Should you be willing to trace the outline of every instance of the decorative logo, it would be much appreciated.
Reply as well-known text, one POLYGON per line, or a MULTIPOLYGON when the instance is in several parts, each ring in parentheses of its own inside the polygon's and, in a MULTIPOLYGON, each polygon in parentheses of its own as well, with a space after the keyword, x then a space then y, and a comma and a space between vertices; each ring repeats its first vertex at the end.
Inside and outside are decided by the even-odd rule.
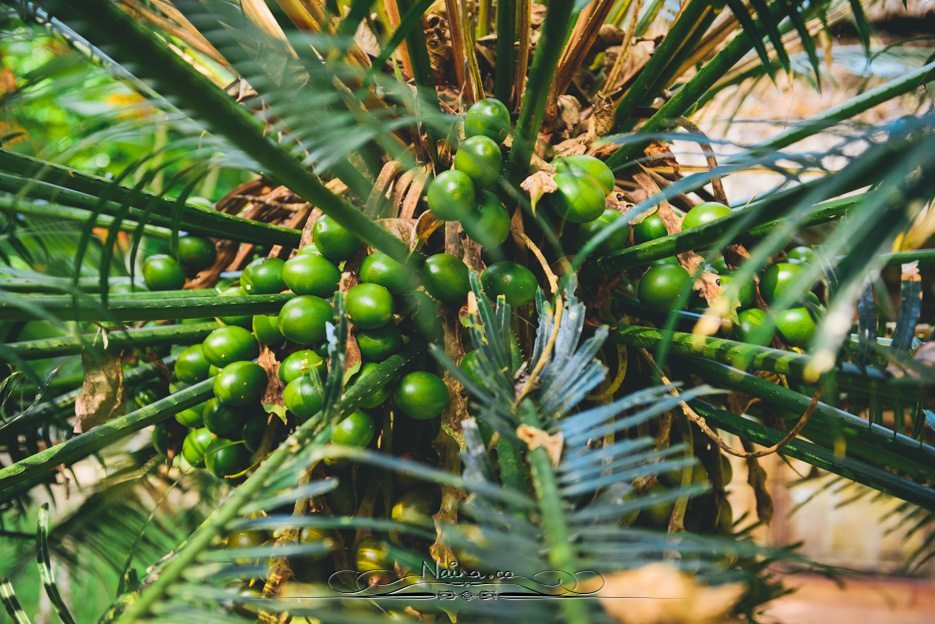
POLYGON ((447 568, 434 562, 424 562, 418 574, 410 573, 398 578, 394 570, 376 570, 363 573, 351 570, 337 571, 328 578, 328 586, 339 596, 350 598, 396 598, 449 601, 456 600, 508 600, 538 598, 593 598, 604 587, 604 579, 598 572, 589 570, 573 572, 558 570, 547 570, 528 575, 520 575, 508 570, 486 571, 464 568, 456 561, 449 561, 447 568), (587 581, 587 590, 583 589, 583 581, 587 581))

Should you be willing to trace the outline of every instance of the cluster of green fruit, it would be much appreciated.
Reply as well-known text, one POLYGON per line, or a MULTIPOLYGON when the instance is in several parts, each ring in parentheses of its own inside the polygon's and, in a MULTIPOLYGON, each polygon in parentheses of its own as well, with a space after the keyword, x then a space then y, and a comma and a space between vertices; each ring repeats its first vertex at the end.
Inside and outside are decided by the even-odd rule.
POLYGON ((179 237, 175 256, 167 254, 156 254, 149 256, 144 260, 142 271, 147 288, 152 291, 177 290, 182 289, 187 276, 191 277, 215 264, 216 256, 216 247, 210 240, 192 235, 184 235, 179 237))
MULTIPOLYGON (((202 342, 179 352, 174 371, 176 385, 193 384, 215 375, 213 399, 178 413, 175 419, 186 428, 180 455, 191 466, 203 466, 220 478, 239 478, 262 453, 280 443, 285 432, 323 408, 323 377, 327 372, 326 325, 334 320, 333 298, 344 283, 344 308, 363 361, 348 383, 366 380, 376 366, 413 340, 436 342, 442 339, 440 306, 460 307, 470 292, 469 269, 460 258, 444 253, 429 254, 418 268, 420 280, 415 280, 411 268, 378 251, 363 255, 361 241, 332 218, 323 215, 313 226, 313 241, 287 260, 259 256, 244 268, 237 282, 217 287, 222 296, 247 296, 290 292, 293 296, 276 315, 228 316, 218 318, 219 326, 202 342), (267 370, 256 361, 263 346, 270 349, 277 362, 288 426, 272 427, 264 403, 272 400, 267 370)), ((489 98, 472 105, 463 124, 466 137, 454 155, 452 169, 439 174, 427 188, 426 207, 440 220, 459 222, 465 234, 482 246, 489 262, 479 279, 485 292, 492 299, 502 295, 514 308, 532 303, 538 288, 537 276, 527 267, 508 259, 511 218, 495 186, 503 174, 502 143, 510 131, 510 117, 505 105, 489 98)), ((431 457, 430 441, 437 432, 438 420, 450 402, 449 388, 426 360, 398 380, 368 394, 360 408, 333 427, 331 442, 358 447, 374 446, 380 430, 380 446, 425 459, 431 457), (405 418, 384 419, 391 410, 405 418)), ((555 191, 546 195, 544 205, 563 225, 562 239, 580 245, 623 216, 605 206, 615 182, 613 173, 601 160, 588 156, 570 156, 553 160, 555 191)), ((652 266, 638 282, 639 299, 652 310, 668 310, 690 278, 674 257, 652 266)), ((392 485, 397 499, 385 512, 396 521, 426 524, 438 503, 438 494, 399 480, 392 485)), ((327 498, 335 513, 355 513, 358 494, 345 464, 333 461, 324 466, 329 475, 339 476, 341 485, 327 498)), ((360 572, 392 569, 385 542, 367 536, 354 546, 353 557, 360 572)), ((730 213, 726 206, 711 203, 700 205, 684 216, 683 229, 696 227, 730 213)), ((181 287, 179 280, 162 279, 156 269, 169 263, 165 255, 147 258, 143 272, 150 289, 181 287)), ((654 214, 632 228, 637 243, 667 235, 662 219, 654 214)), ((768 302, 781 293, 785 273, 771 274, 790 262, 768 268, 761 289, 768 302)), ((601 253, 619 249, 630 243, 630 228, 620 228, 602 243, 601 253)), ((231 546, 263 542, 276 536, 256 531, 230 536, 231 546)), ((648 509, 638 523, 654 527, 667 520, 672 509, 648 509)), ((754 306, 752 285, 741 293, 741 321, 761 311, 754 306)), ((181 238, 178 259, 188 272, 206 265, 206 253, 199 264, 184 250, 181 238)), ((334 537, 326 531, 305 527, 299 539, 311 542, 334 537)), ((471 352, 459 364, 469 378, 478 381, 473 369, 477 353, 471 352)), ((321 573, 324 555, 293 562, 297 571, 305 563, 321 573)), ((157 427, 157 447, 166 448, 165 431, 157 427)), ((710 497, 691 501, 693 507, 710 506, 710 497)), ((663 476, 656 488, 672 487, 671 478, 663 476)), ((730 517, 729 506, 721 505, 718 513, 730 517)), ((726 265, 720 270, 722 279, 730 280, 726 265)), ((697 479, 707 478, 703 468, 697 479)))
MULTIPOLYGON (((742 284, 737 297, 737 317, 727 334, 744 342, 765 345, 772 343, 776 331, 787 346, 806 347, 813 338, 816 327, 814 311, 820 309, 818 297, 809 292, 800 304, 777 312, 771 316, 770 311, 756 306, 756 285, 752 281, 742 284)), ((636 289, 640 302, 649 309, 658 312, 667 312, 678 307, 680 296, 689 289, 691 276, 674 255, 657 261, 640 277, 636 289)), ((779 300, 794 283, 804 264, 815 262, 815 251, 808 247, 798 246, 787 251, 785 259, 767 266, 759 278, 759 292, 768 307, 779 300)), ((731 214, 731 208, 716 202, 706 202, 693 207, 683 217, 681 226, 684 231, 710 223, 731 214)), ((633 227, 634 242, 638 244, 669 235, 659 215, 652 214, 633 227)), ((734 276, 722 258, 706 268, 718 275, 721 286, 726 286, 734 276)), ((685 306, 704 308, 702 301, 689 297, 685 306)))
MULTIPOLYGON (((447 221, 459 221, 464 232, 471 238, 485 247, 495 247, 505 243, 510 231, 510 215, 494 191, 494 187, 502 178, 503 155, 500 144, 509 132, 510 120, 508 110, 499 100, 488 98, 476 102, 467 112, 464 124, 466 138, 459 146, 454 156, 452 169, 441 173, 432 181, 427 193, 428 208, 437 218, 447 221)), ((557 159, 552 164, 555 170, 554 180, 557 189, 546 197, 548 205, 561 220, 576 224, 592 223, 605 214, 606 198, 614 189, 614 174, 602 161, 592 156, 576 155, 557 159)))
MULTIPOLYGON (((255 361, 263 344, 281 361, 277 374, 284 385, 281 399, 291 420, 299 424, 323 408, 322 379, 327 370, 326 325, 334 320, 332 301, 342 277, 340 266, 357 255, 362 243, 329 217, 321 217, 313 228, 314 241, 286 262, 278 258, 256 258, 241 273, 238 284, 224 286, 221 295, 255 295, 290 292, 294 295, 275 315, 229 316, 218 319, 220 326, 199 343, 180 351, 173 371, 177 385, 193 384, 215 375, 214 399, 177 413, 176 420, 189 429, 181 446, 181 455, 191 466, 205 466, 218 477, 241 475, 264 440, 268 418, 261 404, 268 387, 267 371, 255 361)), ((400 350, 409 339, 437 339, 442 331, 436 301, 415 287, 405 266, 378 251, 363 258, 357 271, 357 283, 345 292, 345 308, 363 363, 350 384, 366 378, 379 363, 400 350)), ((377 410, 390 402, 403 414, 414 420, 437 420, 449 403, 449 390, 439 375, 428 370, 416 370, 406 373, 394 388, 384 387, 368 395, 361 410, 353 412, 333 428, 333 443, 363 447, 370 445, 377 431, 377 410)), ((426 290, 440 302, 464 301, 469 288, 466 265, 455 257, 439 253, 426 261, 426 290)))

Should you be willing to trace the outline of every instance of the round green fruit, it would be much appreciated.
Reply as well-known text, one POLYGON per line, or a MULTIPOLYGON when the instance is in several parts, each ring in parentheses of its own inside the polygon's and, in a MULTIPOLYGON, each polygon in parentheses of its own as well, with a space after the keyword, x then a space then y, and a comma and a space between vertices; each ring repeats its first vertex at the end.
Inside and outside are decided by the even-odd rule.
POLYGON ((441 173, 433 179, 428 188, 426 197, 428 206, 433 215, 439 219, 446 221, 460 220, 466 216, 473 210, 476 199, 476 192, 474 182, 468 174, 462 171, 452 169, 441 173))
POLYGON ((480 365, 478 360, 479 356, 479 350, 472 350, 464 355, 464 356, 459 364, 459 367, 466 376, 480 388, 483 388, 485 384, 478 373, 479 367, 480 365))
POLYGON ((816 251, 810 247, 804 246, 797 246, 788 251, 786 255, 789 262, 804 264, 808 264, 816 262, 818 258, 816 251))
POLYGON ((363 574, 370 572, 393 572, 394 567, 392 562, 389 557, 389 550, 385 542, 374 537, 369 536, 361 539, 358 543, 355 550, 355 565, 358 572, 363 574))
POLYGON ((242 287, 246 293, 251 295, 266 294, 273 294, 281 292, 285 287, 283 276, 284 261, 279 258, 260 258, 249 263, 242 272, 240 280, 242 287))
POLYGON ((379 284, 394 294, 400 294, 411 291, 413 286, 412 282, 405 266, 382 252, 374 252, 366 257, 361 264, 358 274, 360 282, 379 284))
POLYGON ((312 350, 307 349, 303 349, 290 354, 281 362, 278 374, 281 380, 287 384, 299 377, 307 375, 312 369, 317 370, 320 376, 323 377, 325 372, 325 361, 319 354, 312 350))
POLYGON ((360 245, 360 241, 355 235, 329 216, 325 215, 318 219, 313 227, 313 236, 315 245, 321 254, 334 262, 339 262, 349 259, 356 252, 360 245))
POLYGON ((556 173, 570 173, 590 177, 599 183, 604 192, 605 196, 609 194, 614 190, 615 182, 615 176, 612 170, 602 161, 596 157, 585 155, 573 155, 555 160, 556 173))
POLYGON ((214 393, 218 400, 226 405, 243 406, 256 403, 262 398, 268 382, 266 372, 258 363, 247 361, 238 361, 225 366, 214 380, 214 393))
POLYGON ((296 296, 286 303, 280 311, 278 318, 279 328, 282 335, 292 342, 303 345, 318 345, 326 338, 326 324, 333 319, 333 311, 331 305, 322 298, 310 295, 296 296))
POLYGON ((236 475, 246 470, 249 466, 250 455, 243 443, 225 439, 218 438, 206 449, 204 457, 206 466, 213 475, 222 479, 236 475))
POLYGON ((218 437, 234 439, 241 435, 243 427, 249 416, 247 411, 236 406, 222 404, 216 397, 208 400, 204 405, 203 412, 203 426, 218 437))
POLYGON ((237 326, 228 326, 213 330, 205 339, 202 344, 204 356, 211 365, 222 367, 234 362, 255 359, 259 354, 259 346, 256 339, 250 331, 237 326))
POLYGON ((144 262, 142 269, 144 280, 148 289, 152 291, 179 290, 183 288, 185 281, 185 273, 178 261, 166 254, 159 254, 148 257, 144 262))
POLYGON ((487 295, 493 299, 501 295, 505 297, 507 303, 512 306, 520 306, 525 305, 533 301, 538 288, 538 284, 534 275, 527 267, 511 261, 500 261, 492 264, 486 268, 481 277, 482 284, 487 295))
POLYGON ((216 260, 217 256, 216 249, 214 243, 207 239, 197 236, 187 235, 179 238, 177 251, 179 260, 183 266, 197 272, 208 268, 212 266, 216 260))
POLYGON ((599 182, 592 177, 570 173, 558 173, 553 177, 558 189, 547 196, 549 204, 558 216, 572 223, 586 223, 594 220, 601 216, 605 209, 605 193, 599 182))
POLYGON ((449 391, 442 378, 435 374, 423 371, 410 372, 402 378, 395 392, 394 397, 397 406, 409 417, 418 420, 427 420, 439 417, 448 405, 450 400, 449 391))
POLYGON ((442 253, 430 256, 424 261, 423 281, 426 291, 438 300, 448 303, 460 303, 465 299, 470 289, 469 276, 467 267, 462 260, 452 255, 442 253))
MULTIPOLYGON (((755 299, 755 292, 754 283, 751 281, 746 281, 740 288, 737 298, 741 308, 747 308, 753 306, 755 299)), ((722 287, 726 288, 733 278, 733 274, 730 273, 726 273, 719 276, 719 279, 722 287)))
POLYGON ((204 460, 205 452, 210 445, 215 440, 215 436, 206 428, 198 428, 190 431, 186 436, 183 441, 181 452, 182 456, 191 466, 200 467, 204 465, 204 460))
POLYGON ((481 195, 481 200, 477 210, 462 217, 461 222, 464 232, 473 240, 485 247, 497 247, 503 244, 509 236, 510 230, 510 215, 505 207, 493 193, 484 190, 481 195))
POLYGON ((407 492, 397 499, 391 507, 391 517, 394 521, 407 524, 428 525, 432 524, 432 516, 438 508, 438 498, 432 490, 421 489, 407 492))
POLYGON ((816 329, 815 321, 806 307, 797 307, 778 312, 775 316, 776 328, 784 341, 789 345, 804 348, 810 344, 814 336, 816 329))
POLYGON ((307 526, 300 529, 298 543, 305 545, 311 545, 320 544, 326 547, 326 550, 307 553, 298 557, 304 564, 320 561, 329 556, 330 550, 334 548, 334 536, 326 529, 319 527, 307 526))
POLYGON ((272 347, 277 347, 283 344, 285 340, 278 327, 278 315, 254 315, 252 318, 252 326, 253 332, 260 343, 272 347))
POLYGON ((337 289, 341 277, 341 273, 337 266, 322 256, 308 253, 297 255, 286 262, 283 267, 282 276, 285 285, 297 295, 313 295, 324 298, 332 296, 337 289))
POLYGON ((390 323, 380 328, 357 332, 356 339, 363 359, 373 362, 380 362, 398 351, 403 346, 402 334, 396 325, 390 323))
POLYGON ((486 136, 479 135, 467 138, 459 147, 454 157, 454 168, 466 174, 472 179, 476 186, 487 187, 494 185, 500 179, 502 164, 502 154, 499 146, 496 141, 486 136))
POLYGON ((442 339, 443 331, 437 303, 422 291, 414 291, 404 298, 404 307, 403 311, 407 316, 403 319, 410 333, 414 333, 430 341, 436 341, 442 339))
POLYGON ((731 214, 731 209, 726 205, 716 202, 705 202, 694 207, 686 213, 682 221, 681 228, 683 231, 703 225, 719 219, 731 214))
POLYGON ((205 407, 205 404, 200 404, 177 412, 175 416, 176 421, 185 426, 191 428, 198 428, 203 426, 203 411, 205 407))
POLYGON ((261 446, 267 427, 267 418, 256 415, 248 418, 241 428, 240 437, 244 442, 245 447, 251 452, 256 452, 261 446))
POLYGON ((493 98, 484 98, 474 103, 467 111, 464 122, 464 132, 467 137, 482 136, 487 137, 501 144, 510 131, 511 121, 508 109, 500 100, 493 98))
POLYGON ((286 408, 302 422, 313 416, 321 410, 324 405, 324 401, 320 389, 320 384, 316 384, 313 380, 306 376, 300 376, 287 384, 283 392, 283 400, 286 408))
POLYGON ((768 315, 763 310, 756 308, 752 308, 743 310, 738 313, 738 322, 734 326, 734 333, 738 340, 750 344, 765 346, 771 343, 774 335, 774 329, 768 315), (762 335, 758 340, 757 336, 758 334, 762 335))
MULTIPOLYGON (((230 316, 217 317, 219 321, 228 326, 236 326, 246 328, 250 328, 252 321, 251 315, 234 315, 230 316)), ((227 286, 219 293, 221 297, 234 296, 246 296, 247 294, 239 285, 227 286)))
POLYGON ((242 530, 231 532, 226 539, 225 546, 229 549, 242 549, 253 548, 262 545, 265 541, 266 537, 265 532, 257 531, 242 530))
POLYGON ((349 320, 356 326, 364 330, 380 328, 391 322, 394 314, 394 304, 392 295, 389 290, 379 284, 367 283, 359 283, 348 290, 346 297, 346 309, 349 320))
POLYGON ((649 309, 660 312, 670 310, 676 303, 683 290, 689 286, 691 278, 688 272, 679 265, 665 264, 651 267, 639 281, 638 296, 641 303, 649 309))
POLYGON ((762 276, 760 283, 760 290, 763 297, 767 303, 771 304, 778 300, 795 281, 798 275, 804 268, 801 264, 797 264, 788 262, 778 262, 767 267, 762 276))
POLYGON ((331 440, 334 444, 363 448, 368 446, 376 433, 376 426, 371 417, 363 411, 356 410, 334 426, 331 436, 331 440))
POLYGON ((208 378, 210 363, 206 358, 204 353, 202 344, 195 344, 184 349, 178 356, 173 370, 176 378, 181 382, 188 384, 193 384, 208 378))
POLYGON ((667 236, 668 234, 665 224, 659 215, 654 213, 633 226, 634 242, 639 243, 646 242, 667 236))
POLYGON ((629 236, 629 228, 624 224, 617 223, 622 217, 616 210, 605 209, 597 219, 581 224, 578 229, 579 249, 595 236, 610 227, 617 225, 617 229, 597 247, 598 254, 604 254, 619 250, 626 246, 629 236))

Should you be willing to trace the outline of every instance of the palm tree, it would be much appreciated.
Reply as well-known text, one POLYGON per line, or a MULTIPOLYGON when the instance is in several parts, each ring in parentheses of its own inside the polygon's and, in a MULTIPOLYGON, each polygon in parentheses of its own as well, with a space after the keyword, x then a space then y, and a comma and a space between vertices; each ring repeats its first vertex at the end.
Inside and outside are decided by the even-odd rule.
MULTIPOLYGON (((736 614, 749 618, 784 590, 767 568, 776 561, 806 565, 793 550, 758 547, 748 531, 771 518, 757 458, 777 452, 906 503, 898 512, 923 531, 933 509, 929 345, 921 341, 923 276, 931 263, 932 115, 927 110, 872 126, 853 121, 870 108, 924 89, 935 73, 928 57, 907 53, 905 73, 755 144, 733 145, 706 136, 694 122, 719 93, 743 99, 750 85, 791 75, 820 87, 828 81, 821 58, 854 52, 827 42, 835 24, 852 23, 868 62, 902 48, 875 49, 862 2, 551 1, 547 7, 527 3, 247 1, 7 1, 25 23, 39 25, 136 94, 133 107, 91 122, 70 151, 119 142, 157 119, 160 141, 110 179, 67 165, 68 153, 41 159, 0 148, 0 207, 8 219, 0 318, 11 326, 0 449, 11 459, 0 471, 4 523, 38 522, 38 566, 48 598, 62 621, 74 620, 52 572, 52 556, 110 574, 118 596, 102 618, 121 622, 306 618, 358 622, 431 613, 481 620, 628 621, 620 606, 648 577, 668 587, 704 584, 712 622, 736 614), (262 400, 269 421, 247 470, 218 482, 135 442, 143 430, 167 431, 171 458, 182 444, 173 416, 214 396, 214 376, 186 386, 166 378, 178 355, 167 346, 198 344, 219 325, 211 317, 275 315, 294 295, 219 293, 219 279, 238 276, 254 255, 285 258, 308 243, 322 214, 429 286, 426 258, 441 251, 462 258, 471 272, 468 303, 438 308, 442 333, 430 341, 414 337, 359 378, 360 350, 345 313, 361 257, 348 259, 324 351, 329 373, 309 376, 324 402, 302 423, 287 413, 274 374, 262 400), (454 221, 443 222, 425 208, 424 191, 465 142, 457 116, 491 95, 512 115, 504 163, 489 191, 510 210, 509 241, 483 249, 454 221), (408 427, 389 402, 377 442, 365 449, 328 443, 337 425, 406 372, 438 365, 454 398, 434 427, 408 427), (614 171, 604 212, 590 229, 559 217, 560 156, 595 154, 614 171), (178 290, 137 292, 139 261, 158 247, 178 255, 181 232, 214 240, 217 260, 178 290), (53 531, 38 498, 60 472, 91 456, 107 458, 111 471, 53 531), (529 266, 539 285, 534 304, 512 305, 484 280, 484 267, 507 259, 529 266), (761 517, 733 519, 725 497, 727 454, 745 459, 761 517), (751 171, 772 171, 780 182, 748 199, 727 198, 722 180, 751 171), (472 594, 443 576, 456 560, 464 567, 512 572, 472 594), (429 513, 395 516, 392 492, 402 486, 439 492, 429 513), (685 274, 660 307, 647 292, 648 274, 666 262, 685 274), (196 196, 221 176, 243 182, 209 207, 196 196), (671 147, 689 142, 701 146, 707 167, 680 165, 671 147), (690 228, 683 215, 710 201, 732 208, 690 228), (902 267, 897 307, 882 298, 885 268, 902 267), (798 264, 786 261, 805 233, 817 243, 798 264), (796 150, 810 137, 838 137, 827 151, 796 150), (650 218, 665 229, 645 242, 633 235, 650 218), (748 329, 737 314, 742 297, 760 320, 748 329), (779 290, 766 277, 781 264, 793 266, 779 290), (416 457, 392 446, 408 435, 421 441, 416 457), (162 502, 204 498, 194 510, 166 509, 162 502), (58 331, 50 338, 21 332, 38 321, 58 331), (367 575, 366 571, 353 552, 380 560, 367 575), (326 583, 306 568, 339 572, 326 583)), ((51 62, 5 99, 10 107, 47 81, 60 85, 66 68, 51 62)), ((11 617, 28 622, 9 580, 0 591, 11 617)), ((281 352, 264 347, 259 363, 274 371, 281 352)))

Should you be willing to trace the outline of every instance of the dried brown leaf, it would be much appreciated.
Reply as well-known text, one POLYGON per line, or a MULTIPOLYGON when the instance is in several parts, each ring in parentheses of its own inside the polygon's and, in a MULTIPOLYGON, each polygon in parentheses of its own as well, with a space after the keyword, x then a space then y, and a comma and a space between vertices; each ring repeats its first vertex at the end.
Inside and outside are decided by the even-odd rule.
MULTIPOLYGON (((767 483, 767 473, 760 464, 756 457, 744 457, 747 468, 747 482, 750 486, 754 494, 756 511, 758 519, 765 524, 769 524, 772 519, 774 511, 773 501, 767 483)), ((748 452, 753 451, 753 445, 747 441, 743 441, 744 450, 748 452)))
POLYGON ((563 434, 559 432, 551 436, 542 430, 522 423, 517 429, 516 433, 520 440, 526 443, 531 451, 541 447, 544 448, 552 463, 557 466, 559 464, 564 444, 563 434))
POLYGON ((544 171, 537 171, 525 179, 521 184, 521 188, 529 193, 532 207, 534 211, 536 206, 543 195, 554 192, 558 189, 553 177, 554 174, 544 171))
POLYGON ((664 167, 671 168, 676 177, 679 173, 679 164, 668 145, 659 141, 653 141, 643 150, 648 160, 645 166, 650 167, 664 167))
POLYGON ((74 427, 74 433, 83 433, 112 419, 123 407, 126 399, 125 394, 123 371, 121 358, 97 352, 88 351, 81 356, 84 374, 83 384, 75 405, 76 420, 74 427))
POLYGON ((284 423, 286 419, 286 408, 282 399, 284 386, 278 375, 278 371, 280 365, 274 353, 268 346, 264 345, 261 349, 257 362, 267 373, 267 386, 260 402, 265 412, 277 415, 284 423))
POLYGON ((413 233, 414 239, 411 244, 417 248, 422 246, 434 232, 446 222, 440 220, 431 212, 425 210, 416 221, 413 233))

